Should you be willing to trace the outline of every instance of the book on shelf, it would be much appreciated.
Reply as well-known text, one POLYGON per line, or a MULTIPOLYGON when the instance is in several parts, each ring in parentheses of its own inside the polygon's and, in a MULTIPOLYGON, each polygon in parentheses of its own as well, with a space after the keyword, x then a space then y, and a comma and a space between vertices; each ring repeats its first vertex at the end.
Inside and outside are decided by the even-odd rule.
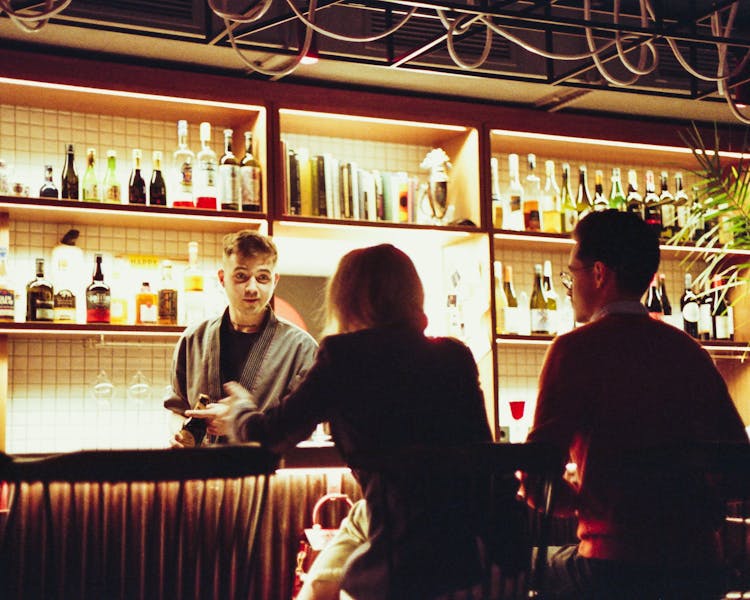
POLYGON ((306 216, 314 215, 313 208, 312 165, 312 163, 309 152, 306 148, 299 148, 296 152, 297 156, 299 179, 300 203, 300 214, 306 216))
POLYGON ((299 170, 299 161, 296 152, 292 149, 287 150, 287 159, 286 163, 287 173, 287 182, 288 214, 293 215, 301 215, 300 177, 299 170))

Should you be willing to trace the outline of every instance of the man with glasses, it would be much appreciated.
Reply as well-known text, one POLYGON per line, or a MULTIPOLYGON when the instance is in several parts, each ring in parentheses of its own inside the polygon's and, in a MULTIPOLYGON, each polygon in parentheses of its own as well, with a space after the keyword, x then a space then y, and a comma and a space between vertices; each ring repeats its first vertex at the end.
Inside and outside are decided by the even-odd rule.
POLYGON ((549 553, 546 598, 638 599, 715 598, 720 596, 721 577, 720 558, 713 511, 700 501, 701 490, 680 488, 668 475, 679 471, 680 464, 671 464, 667 474, 647 477, 647 469, 632 468, 626 457, 650 447, 696 441, 732 441, 748 443, 744 428, 724 382, 707 352, 683 331, 650 317, 640 301, 660 263, 659 239, 637 215, 609 210, 588 214, 575 228, 567 272, 560 274, 580 327, 557 338, 549 349, 541 372, 535 419, 528 441, 552 443, 570 454, 557 508, 577 513, 579 544, 554 549, 549 553))
MULTIPOLYGON (((218 278, 226 293, 229 305, 220 317, 210 319, 186 331, 175 348, 172 365, 171 392, 164 402, 165 407, 179 414, 195 407, 203 394, 212 402, 224 397, 223 383, 236 380, 252 393, 262 411, 273 406, 299 382, 313 362, 318 346, 313 337, 298 327, 276 316, 269 305, 280 276, 276 269, 278 253, 272 239, 249 229, 224 236, 222 264, 218 271, 218 278)), ((181 430, 171 439, 171 445, 178 448, 191 442, 181 430)))

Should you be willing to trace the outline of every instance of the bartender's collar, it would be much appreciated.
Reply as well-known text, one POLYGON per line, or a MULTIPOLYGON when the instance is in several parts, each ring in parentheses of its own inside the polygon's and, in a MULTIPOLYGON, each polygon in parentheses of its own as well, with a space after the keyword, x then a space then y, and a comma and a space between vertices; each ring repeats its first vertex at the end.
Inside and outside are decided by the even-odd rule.
POLYGON ((615 314, 620 315, 624 314, 643 315, 648 315, 648 311, 645 306, 638 301, 634 300, 622 300, 609 303, 597 311, 590 320, 591 323, 605 316, 615 314))

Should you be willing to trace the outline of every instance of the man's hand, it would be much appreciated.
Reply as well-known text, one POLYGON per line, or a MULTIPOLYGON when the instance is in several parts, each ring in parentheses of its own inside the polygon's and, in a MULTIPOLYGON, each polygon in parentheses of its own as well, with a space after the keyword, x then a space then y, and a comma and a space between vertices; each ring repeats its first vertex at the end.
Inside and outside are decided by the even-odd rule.
POLYGON ((199 410, 193 409, 185 411, 185 417, 207 420, 207 434, 217 436, 227 436, 231 430, 231 418, 229 418, 230 408, 230 398, 225 398, 217 402, 209 404, 205 409, 199 410))

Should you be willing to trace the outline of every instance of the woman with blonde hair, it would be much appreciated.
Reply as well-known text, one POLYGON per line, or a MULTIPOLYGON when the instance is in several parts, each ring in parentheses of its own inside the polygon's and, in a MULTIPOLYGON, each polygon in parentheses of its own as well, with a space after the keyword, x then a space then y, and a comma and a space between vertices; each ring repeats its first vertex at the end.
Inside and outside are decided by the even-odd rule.
MULTIPOLYGON (((357 456, 376 456, 410 447, 439 448, 491 440, 476 365, 469 349, 457 339, 425 336, 424 289, 413 263, 406 254, 388 243, 349 252, 341 260, 328 286, 326 306, 329 324, 336 333, 323 339, 314 365, 296 389, 265 413, 258 412, 250 393, 235 382, 224 386, 230 397, 204 411, 191 411, 189 415, 209 419, 209 433, 233 435, 235 440, 257 440, 279 454, 309 436, 319 422, 329 421, 333 438, 345 461, 357 456)), ((473 585, 483 576, 482 547, 473 501, 460 481, 441 476, 415 477, 413 472, 396 473, 355 470, 366 502, 365 542, 354 549, 344 566, 341 584, 342 596, 358 599, 425 600, 473 585)))

